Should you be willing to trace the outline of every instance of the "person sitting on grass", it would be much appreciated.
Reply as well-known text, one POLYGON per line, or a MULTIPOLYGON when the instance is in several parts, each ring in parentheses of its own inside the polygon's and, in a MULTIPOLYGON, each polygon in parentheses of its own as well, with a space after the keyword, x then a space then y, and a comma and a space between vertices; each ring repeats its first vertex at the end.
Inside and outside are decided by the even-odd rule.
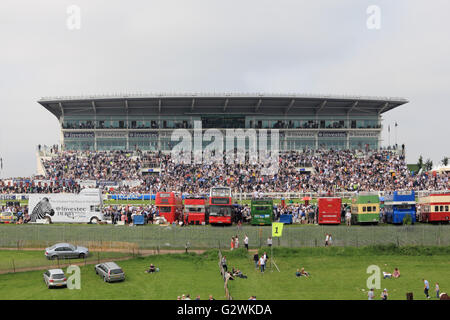
POLYGON ((301 277, 301 274, 300 269, 297 269, 296 273, 296 277, 301 277))
POLYGON ((398 268, 395 268, 392 276, 395 278, 399 278, 400 277, 400 273, 398 268))
POLYGON ((157 268, 152 264, 150 264, 150 266, 148 270, 145 272, 150 273, 154 273, 159 271, 159 268, 157 268))
POLYGON ((383 272, 383 278, 386 279, 391 279, 392 278, 392 274, 391 273, 383 272))
POLYGON ((301 268, 300 272, 302 277, 303 276, 309 277, 310 275, 307 271, 306 272, 304 268, 301 268))
POLYGON ((234 269, 234 266, 233 268, 233 276, 239 277, 245 279, 248 277, 242 273, 239 269, 234 269))

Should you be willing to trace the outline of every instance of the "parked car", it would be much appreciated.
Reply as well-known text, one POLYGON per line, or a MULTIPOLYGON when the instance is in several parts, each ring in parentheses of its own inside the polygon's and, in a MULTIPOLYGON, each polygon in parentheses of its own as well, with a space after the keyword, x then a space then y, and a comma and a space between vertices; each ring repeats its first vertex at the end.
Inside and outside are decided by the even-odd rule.
POLYGON ((11 224, 16 222, 17 218, 13 213, 9 212, 4 212, 0 213, 0 223, 11 224))
POLYGON ((49 289, 53 287, 67 287, 67 279, 62 269, 50 269, 43 274, 44 281, 45 283, 49 289))
POLYGON ((114 262, 105 262, 107 263, 103 263, 95 265, 95 272, 103 278, 104 282, 122 281, 125 280, 125 274, 121 267, 119 266, 114 262))
POLYGON ((65 258, 81 258, 81 259, 85 258, 89 255, 89 251, 86 247, 77 246, 67 243, 59 243, 45 249, 45 255, 48 259, 52 259, 52 260, 56 259, 65 258))

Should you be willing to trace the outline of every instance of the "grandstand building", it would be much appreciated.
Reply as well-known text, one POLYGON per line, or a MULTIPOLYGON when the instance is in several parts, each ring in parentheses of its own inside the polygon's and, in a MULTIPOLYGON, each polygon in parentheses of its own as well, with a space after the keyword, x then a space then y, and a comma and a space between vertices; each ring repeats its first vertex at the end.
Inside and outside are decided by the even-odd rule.
POLYGON ((325 148, 342 149, 379 149, 381 145, 382 117, 384 113, 408 102, 405 98, 365 97, 345 96, 242 94, 158 94, 156 95, 134 95, 42 98, 37 102, 58 118, 61 129, 61 144, 67 150, 133 150, 170 151, 177 142, 171 141, 171 135, 174 129, 182 128, 193 131, 195 121, 201 124, 203 130, 214 128, 223 130, 232 128, 251 129, 279 129, 279 146, 281 151, 325 148))

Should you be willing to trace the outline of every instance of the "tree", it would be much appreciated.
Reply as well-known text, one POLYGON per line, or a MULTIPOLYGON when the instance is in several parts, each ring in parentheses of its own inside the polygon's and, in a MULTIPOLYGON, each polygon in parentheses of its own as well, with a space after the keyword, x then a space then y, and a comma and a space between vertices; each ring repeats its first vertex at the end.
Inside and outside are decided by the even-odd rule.
POLYGON ((430 171, 433 167, 433 163, 431 159, 427 159, 424 165, 424 167, 426 171, 430 171))
POLYGON ((418 165, 418 167, 419 172, 421 168, 422 169, 424 165, 423 160, 423 158, 421 154, 418 160, 417 167, 418 165))
POLYGON ((449 161, 448 157, 444 157, 442 161, 441 161, 444 166, 447 166, 448 164, 448 159, 449 161))

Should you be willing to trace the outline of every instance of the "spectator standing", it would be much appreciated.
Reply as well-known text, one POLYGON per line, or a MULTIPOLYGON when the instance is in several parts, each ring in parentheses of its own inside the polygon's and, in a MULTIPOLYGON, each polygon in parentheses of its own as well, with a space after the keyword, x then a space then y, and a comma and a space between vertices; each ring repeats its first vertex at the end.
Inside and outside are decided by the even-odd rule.
POLYGON ((388 296, 387 289, 385 288, 381 294, 381 299, 383 300, 387 300, 388 296))
POLYGON ((227 263, 226 256, 223 256, 221 262, 223 268, 226 273, 227 271, 227 263))
POLYGON ((328 233, 326 233, 325 240, 325 247, 329 245, 329 243, 330 237, 328 233))
POLYGON ((426 295, 427 299, 430 299, 429 292, 429 284, 428 280, 424 279, 423 278, 424 286, 424 294, 426 295))
POLYGON ((349 226, 351 226, 351 213, 348 209, 345 214, 346 225, 349 226))
POLYGON ((262 257, 261 255, 261 258, 259 260, 260 269, 261 273, 264 273, 265 270, 265 266, 266 262, 263 255, 262 257))
POLYGON ((245 235, 244 241, 244 245, 248 252, 249 248, 248 246, 249 240, 249 239, 247 235, 245 235))
POLYGON ((440 297, 440 288, 438 283, 436 283, 435 286, 436 298, 439 299, 440 297))
POLYGON ((259 256, 258 253, 255 253, 253 258, 255 265, 255 269, 259 268, 258 267, 259 260, 259 256))
POLYGON ((368 300, 374 300, 374 290, 372 287, 368 293, 368 300))
POLYGON ((267 244, 270 248, 271 247, 273 242, 272 241, 272 237, 269 236, 268 240, 267 238, 267 244))

